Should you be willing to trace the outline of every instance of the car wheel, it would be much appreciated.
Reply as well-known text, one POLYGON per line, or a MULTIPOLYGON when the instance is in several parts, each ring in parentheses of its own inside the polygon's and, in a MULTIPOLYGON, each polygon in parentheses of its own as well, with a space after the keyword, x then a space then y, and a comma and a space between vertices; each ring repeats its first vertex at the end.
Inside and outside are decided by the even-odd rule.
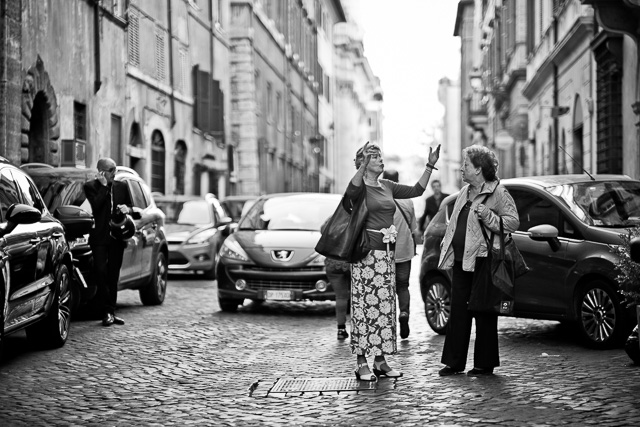
POLYGON ((623 309, 612 288, 605 282, 601 280, 595 280, 582 287, 578 293, 576 301, 577 324, 579 332, 583 340, 589 345, 596 348, 609 348, 618 344, 625 338, 626 324, 623 318, 623 309))
POLYGON ((243 300, 235 299, 231 299, 218 297, 218 300, 220 308, 223 312, 235 312, 238 310, 238 306, 243 303, 243 300))
POLYGON ((139 291, 141 302, 145 305, 158 305, 162 304, 165 298, 167 283, 168 270, 165 255, 160 251, 157 256, 155 268, 148 285, 139 291))
POLYGON ((73 301, 73 294, 71 290, 69 270, 66 265, 61 265, 58 269, 56 276, 56 283, 53 302, 48 314, 39 322, 27 328, 27 336, 30 341, 38 346, 46 348, 57 348, 63 346, 67 339, 69 334, 73 301))
POLYGON ((439 275, 436 275, 427 279, 424 305, 426 318, 429 325, 433 331, 441 335, 445 335, 451 311, 451 302, 450 285, 445 278, 439 275))

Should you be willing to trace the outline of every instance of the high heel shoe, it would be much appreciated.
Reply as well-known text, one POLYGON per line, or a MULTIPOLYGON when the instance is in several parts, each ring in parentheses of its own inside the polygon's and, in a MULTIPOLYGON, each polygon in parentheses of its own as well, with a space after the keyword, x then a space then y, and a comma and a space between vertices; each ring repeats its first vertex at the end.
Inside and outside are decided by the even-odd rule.
POLYGON ((357 380, 364 381, 377 381, 377 377, 372 373, 366 374, 361 375, 359 371, 361 370, 359 369, 365 367, 369 368, 367 363, 359 363, 358 365, 357 363, 357 368, 355 371, 355 375, 357 380))
POLYGON ((374 360, 374 362, 373 373, 377 376, 385 376, 389 378, 398 378, 403 376, 403 373, 395 370, 389 367, 385 360, 384 362, 383 362, 378 365, 374 360), (388 370, 382 370, 383 366, 387 366, 388 370))

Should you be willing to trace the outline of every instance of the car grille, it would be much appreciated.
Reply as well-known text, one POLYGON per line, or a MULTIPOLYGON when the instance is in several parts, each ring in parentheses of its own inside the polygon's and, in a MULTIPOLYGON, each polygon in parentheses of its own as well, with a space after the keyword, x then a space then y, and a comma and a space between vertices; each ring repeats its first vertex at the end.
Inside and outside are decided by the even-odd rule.
POLYGON ((320 272, 324 270, 324 267, 305 267, 292 269, 290 268, 278 268, 264 267, 250 266, 243 269, 247 271, 262 272, 289 272, 294 273, 298 271, 302 272, 303 271, 313 271, 320 272))
POLYGON ((178 253, 170 252, 169 255, 169 263, 172 264, 186 264, 189 262, 188 261, 182 254, 178 253))
POLYGON ((310 290, 315 289, 315 283, 307 282, 288 282, 280 281, 258 280, 253 280, 251 281, 247 281, 247 288, 254 290, 310 290))

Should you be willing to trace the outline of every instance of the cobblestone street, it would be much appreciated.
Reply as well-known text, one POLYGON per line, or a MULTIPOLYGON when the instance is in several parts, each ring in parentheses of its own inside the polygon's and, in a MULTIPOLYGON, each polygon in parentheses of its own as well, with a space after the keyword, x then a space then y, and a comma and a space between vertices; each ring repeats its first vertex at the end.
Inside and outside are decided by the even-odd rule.
MULTIPOLYGON (((71 338, 63 348, 53 351, 32 351, 23 334, 8 337, 0 372, 0 426, 67 425, 364 425, 640 425, 640 368, 633 366, 623 349, 601 351, 589 350, 577 342, 571 329, 557 323, 503 318, 499 321, 502 365, 491 378, 474 378, 463 375, 440 378, 437 373, 444 338, 432 332, 425 321, 417 283, 418 257, 412 272, 412 310, 410 338, 399 342, 399 353, 388 360, 405 375, 398 380, 380 379, 376 390, 333 393, 268 393, 278 378, 352 378, 356 358, 350 354, 348 342, 335 340, 334 303, 267 303, 257 306, 249 303, 234 315, 218 311, 215 282, 172 277, 164 306, 143 307, 135 291, 120 292, 118 314, 128 322, 124 326, 102 327, 98 320, 77 320, 72 323, 71 338)), ((466 369, 472 368, 472 352, 466 369)))

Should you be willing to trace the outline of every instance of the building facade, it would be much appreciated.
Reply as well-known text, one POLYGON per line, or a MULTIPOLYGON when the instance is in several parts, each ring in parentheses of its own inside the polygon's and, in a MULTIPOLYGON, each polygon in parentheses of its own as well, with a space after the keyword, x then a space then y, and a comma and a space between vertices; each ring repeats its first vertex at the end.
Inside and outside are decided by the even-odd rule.
POLYGON ((227 131, 224 118, 224 92, 228 90, 227 0, 211 0, 200 5, 192 0, 113 0, 98 2, 87 0, 54 1, 2 0, 2 8, 8 12, 1 18, 7 29, 0 39, 1 54, 8 66, 2 70, 6 83, 1 89, 4 107, 0 113, 0 126, 2 133, 1 153, 16 164, 36 162, 57 166, 92 167, 100 157, 112 157, 117 163, 134 168, 157 193, 198 194, 211 192, 223 197, 226 191, 226 151, 227 131))
POLYGON ((438 91, 438 99, 444 108, 444 114, 442 121, 438 139, 442 144, 441 148, 440 159, 438 163, 439 170, 433 176, 441 181, 442 190, 447 193, 451 193, 460 189, 462 185, 460 172, 461 162, 462 141, 461 134, 461 89, 459 81, 453 81, 446 77, 439 80, 438 91))

